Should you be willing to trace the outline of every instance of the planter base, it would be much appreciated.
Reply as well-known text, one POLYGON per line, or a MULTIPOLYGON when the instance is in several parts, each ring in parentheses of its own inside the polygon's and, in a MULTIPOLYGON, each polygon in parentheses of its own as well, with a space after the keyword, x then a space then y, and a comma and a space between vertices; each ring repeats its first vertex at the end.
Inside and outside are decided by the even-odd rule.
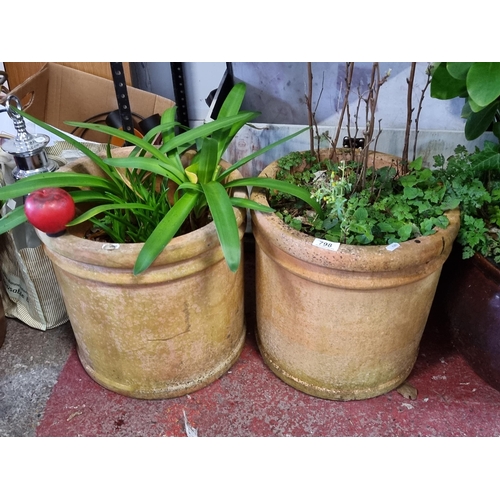
POLYGON ((80 361, 87 374, 96 382, 103 387, 119 394, 139 399, 168 399, 183 396, 204 388, 225 374, 238 359, 244 346, 246 333, 245 327, 238 336, 238 343, 225 359, 220 360, 211 370, 208 369, 197 378, 189 379, 184 381, 172 382, 165 382, 163 386, 158 385, 152 390, 145 390, 140 387, 128 386, 117 382, 94 370, 82 351, 77 347, 77 351, 80 361))
POLYGON ((313 384, 294 376, 283 369, 275 360, 271 358, 257 336, 257 344, 264 361, 271 371, 287 384, 296 389, 312 396, 328 400, 345 401, 370 399, 387 393, 403 384, 412 371, 416 358, 410 363, 405 371, 394 378, 390 380, 386 380, 381 384, 367 388, 349 389, 341 388, 335 385, 329 386, 319 383, 313 384))

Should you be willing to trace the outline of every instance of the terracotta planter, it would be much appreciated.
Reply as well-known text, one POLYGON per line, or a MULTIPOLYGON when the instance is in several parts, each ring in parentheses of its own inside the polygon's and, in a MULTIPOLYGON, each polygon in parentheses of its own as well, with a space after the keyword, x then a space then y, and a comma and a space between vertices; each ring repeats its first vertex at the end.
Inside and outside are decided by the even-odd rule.
MULTIPOLYGON (((146 399, 170 398, 184 395, 205 387, 225 373, 238 358, 243 347, 245 336, 243 297, 243 264, 235 274, 230 271, 224 259, 214 225, 211 223, 201 229, 173 239, 148 270, 137 277, 131 272, 142 244, 105 244, 84 239, 78 231, 54 238, 38 233, 53 264, 76 339, 79 358, 88 374, 101 385, 123 395, 146 399)), ((71 168, 78 171, 93 171, 97 167, 89 160, 83 160, 71 168)), ((242 239, 245 226, 245 210, 235 210, 242 239)))
POLYGON ((500 270, 483 256, 477 253, 470 259, 462 260, 461 255, 461 249, 457 244, 443 271, 443 280, 438 290, 440 303, 446 314, 446 318, 451 334, 453 343, 475 372, 479 376, 494 388, 500 391, 500 270))
MULTIPOLYGON (((399 386, 408 377, 415 363, 422 334, 429 314, 442 266, 449 254, 459 227, 459 212, 455 211, 448 214, 451 224, 446 230, 440 230, 434 235, 403 243, 394 251, 388 251, 385 246, 361 246, 341 245, 337 252, 313 246, 314 238, 291 229, 275 215, 255 212, 251 215, 256 243, 256 289, 258 344, 265 362, 276 375, 293 387, 314 396, 335 400, 365 399, 383 394, 399 386)), ((267 205, 266 193, 255 188, 251 199, 267 205)), ((276 162, 264 169, 262 176, 274 177, 278 168, 276 162)))

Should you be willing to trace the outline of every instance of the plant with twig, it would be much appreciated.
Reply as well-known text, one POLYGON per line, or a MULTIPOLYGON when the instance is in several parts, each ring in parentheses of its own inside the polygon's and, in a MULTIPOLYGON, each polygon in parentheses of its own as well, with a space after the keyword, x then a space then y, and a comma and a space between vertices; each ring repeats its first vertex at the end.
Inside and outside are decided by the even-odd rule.
MULTIPOLYGON (((357 89, 358 99, 352 125, 349 100, 353 85, 354 63, 346 63, 344 96, 335 138, 330 139, 330 151, 320 151, 318 135, 315 142, 311 138, 310 151, 306 153, 292 153, 279 160, 277 178, 306 188, 323 209, 323 214, 314 213, 303 201, 286 194, 270 193, 270 205, 277 209, 279 217, 294 228, 318 238, 349 244, 387 244, 400 242, 434 233, 437 227, 446 228, 449 223, 444 211, 456 208, 459 201, 445 188, 447 180, 441 177, 439 172, 423 168, 421 157, 409 162, 408 157, 412 114, 415 110, 412 101, 416 63, 412 63, 408 80, 407 115, 403 160, 390 161, 385 165, 376 166, 374 153, 382 129, 375 129, 377 104, 381 89, 389 77, 389 73, 381 75, 378 63, 373 63, 367 90, 357 89), (344 148, 337 147, 344 118, 347 120, 348 135, 344 139, 344 148), (360 130, 358 118, 364 104, 365 126, 361 132, 364 140, 361 144, 357 136, 360 130), (355 128, 354 137, 351 132, 351 126, 355 128)), ((310 124, 315 125, 315 113, 312 106, 311 86, 306 100, 310 124)), ((418 124, 425 92, 429 84, 429 76, 418 103, 415 139, 418 134, 418 124)), ((308 82, 312 85, 312 66, 308 63, 308 82)))

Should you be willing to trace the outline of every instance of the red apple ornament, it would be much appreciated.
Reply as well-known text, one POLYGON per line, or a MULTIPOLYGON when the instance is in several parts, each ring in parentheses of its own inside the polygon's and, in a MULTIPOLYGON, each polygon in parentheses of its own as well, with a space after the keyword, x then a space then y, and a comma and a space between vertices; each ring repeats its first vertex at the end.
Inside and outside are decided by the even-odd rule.
POLYGON ((56 236, 65 231, 67 223, 71 221, 75 215, 75 205, 73 199, 69 193, 60 188, 43 188, 29 194, 25 200, 24 209, 27 219, 35 228, 46 233, 50 236, 56 236))

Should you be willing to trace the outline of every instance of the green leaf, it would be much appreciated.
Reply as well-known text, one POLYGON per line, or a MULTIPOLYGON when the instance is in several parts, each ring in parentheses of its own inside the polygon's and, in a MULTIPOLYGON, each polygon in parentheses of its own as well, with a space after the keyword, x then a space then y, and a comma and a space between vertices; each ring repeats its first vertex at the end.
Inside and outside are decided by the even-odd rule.
POLYGON ((115 137, 119 138, 129 143, 139 147, 148 152, 153 156, 159 159, 164 159, 164 155, 161 154, 157 148, 145 140, 125 131, 105 125, 92 123, 67 121, 66 124, 72 126, 96 131, 115 137))
POLYGON ((481 170, 493 170, 500 171, 500 152, 497 147, 497 149, 493 149, 486 147, 474 155, 473 160, 475 167, 481 170))
POLYGON ((369 234, 358 234, 360 235, 356 235, 355 240, 359 244, 366 245, 370 244, 373 240, 373 235, 369 234))
POLYGON ((275 209, 271 208, 270 206, 261 204, 252 200, 246 198, 230 197, 231 204, 235 207, 242 208, 269 213, 274 213, 275 209))
POLYGON ((465 81, 454 78, 449 72, 445 64, 441 63, 435 69, 432 75, 430 89, 431 98, 432 97, 443 100, 451 99, 459 96, 467 90, 465 81))
POLYGON ((448 62, 446 65, 447 70, 452 77, 458 80, 465 80, 468 72, 473 63, 469 62, 448 62))
POLYGON ((433 172, 432 170, 428 168, 423 168, 419 173, 419 178, 418 176, 419 183, 424 183, 433 177, 433 172))
POLYGON ((444 211, 452 210, 458 208, 462 199, 454 197, 448 199, 442 204, 441 204, 439 208, 444 211))
POLYGON ((495 142, 487 140, 485 140, 483 146, 483 150, 488 151, 497 152, 495 153, 500 153, 500 143, 495 142))
POLYGON ((434 226, 435 228, 435 221, 432 219, 426 219, 420 224, 420 228, 422 235, 430 235, 435 233, 434 226))
POLYGON ((238 227, 231 201, 225 189, 219 182, 212 181, 202 185, 217 232, 224 256, 229 267, 232 272, 236 272, 240 264, 241 254, 241 250, 238 227))
POLYGON ((468 98, 464 102, 464 104, 461 111, 461 118, 463 118, 467 119, 473 112, 468 98))
POLYGON ((355 219, 359 222, 364 221, 368 218, 368 213, 366 209, 362 207, 356 209, 353 215, 355 219))
POLYGON ((198 176, 199 182, 203 185, 211 181, 219 162, 218 153, 218 142, 214 139, 205 137, 203 138, 201 150, 197 156, 197 160, 199 164, 198 169, 198 176))
POLYGON ((9 185, 5 186, 0 189, 0 200, 7 200, 27 195, 27 194, 38 189, 50 187, 59 187, 63 188, 72 187, 82 187, 100 189, 120 194, 120 192, 116 190, 116 186, 107 179, 92 175, 69 172, 59 172, 55 172, 43 173, 27 177, 9 185))
POLYGON ((183 183, 178 186, 178 191, 185 190, 190 190, 195 191, 200 193, 204 193, 202 186, 198 183, 193 183, 189 181, 190 182, 183 183))
POLYGON ((175 137, 161 146, 159 151, 164 154, 180 147, 194 144, 199 139, 209 136, 218 130, 230 127, 234 124, 243 121, 247 122, 259 115, 259 113, 251 112, 242 112, 235 116, 220 119, 206 123, 175 137))
POLYGON ((235 180, 230 182, 225 185, 226 190, 233 187, 249 186, 258 187, 271 190, 276 190, 297 197, 312 207, 316 212, 318 214, 324 217, 324 214, 320 204, 312 197, 307 189, 294 185, 288 182, 270 178, 262 177, 253 177, 249 178, 244 178, 235 180))
POLYGON ((400 179, 400 184, 405 187, 412 187, 418 184, 418 180, 415 174, 410 174, 408 175, 402 176, 400 179))
MULTIPOLYGON (((224 101, 218 114, 217 119, 237 115, 240 110, 246 90, 246 86, 243 82, 239 82, 232 88, 224 101)), ((214 133, 212 137, 218 142, 219 148, 219 160, 236 134, 246 122, 242 121, 232 125, 230 131, 221 130, 214 133)))
POLYGON ((380 230, 381 231, 387 233, 394 233, 396 230, 393 225, 388 222, 385 222, 383 221, 377 224, 377 225, 380 230))
POLYGON ((9 212, 4 216, 0 218, 0 234, 3 234, 23 223, 28 221, 27 220, 24 210, 24 205, 16 207, 13 211, 9 212))
POLYGON ((239 111, 243 102, 246 90, 246 86, 243 82, 239 82, 231 89, 221 107, 217 117, 220 118, 236 115, 239 111))
POLYGON ((175 126, 178 125, 171 122, 175 121, 177 110, 177 106, 172 106, 174 107, 168 109, 162 114, 161 119, 161 124, 172 123, 172 125, 172 126, 162 130, 162 141, 163 143, 167 142, 175 137, 175 126))
POLYGON ((406 224, 404 225, 398 229, 398 234, 402 241, 405 241, 409 239, 412 233, 413 228, 413 224, 406 224))
MULTIPOLYGON (((170 134, 173 135, 172 131, 174 131, 176 126, 179 127, 183 127, 180 123, 169 119, 168 116, 168 112, 172 109, 176 109, 175 108, 168 108, 162 116, 162 122, 158 125, 149 130, 144 136, 143 140, 151 144, 154 138, 160 133, 164 136, 164 135, 170 138, 170 134)), ((130 155, 131 156, 136 156, 140 149, 137 145, 130 155)), ((142 154, 146 153, 142 150, 142 154)), ((175 119, 175 112, 174 117, 175 119)))
POLYGON ((412 161, 409 165, 409 169, 412 170, 418 171, 422 170, 423 164, 423 158, 421 157, 417 157, 416 159, 412 161))
POLYGON ((474 102, 483 107, 489 105, 500 96, 500 62, 474 62, 467 75, 467 90, 474 102))
POLYGON ((484 109, 486 107, 484 106, 478 105, 470 96, 467 98, 467 102, 471 112, 473 113, 477 113, 484 109))
POLYGON ((72 197, 75 203, 90 203, 110 201, 114 200, 114 197, 108 194, 97 191, 85 190, 80 190, 76 191, 70 191, 69 193, 72 197))
POLYGON ((130 210, 135 209, 148 210, 153 211, 155 208, 144 204, 136 203, 113 203, 111 204, 106 204, 100 205, 89 210, 83 214, 73 220, 66 225, 70 226, 74 226, 79 224, 99 214, 104 212, 113 210, 126 209, 130 210))
MULTIPOLYGON (((392 181, 396 175, 397 171, 394 167, 385 166, 385 167, 378 168, 376 173, 378 178, 379 178, 381 183, 384 184, 392 181)), ((410 169, 411 167, 411 163, 409 167, 410 169)))
POLYGON ((482 110, 476 113, 473 113, 469 116, 465 125, 465 135, 468 140, 473 140, 481 136, 486 131, 493 121, 496 113, 499 108, 500 103, 496 102, 493 102, 482 110))
POLYGON ((186 192, 171 208, 152 233, 145 243, 139 254, 134 267, 133 274, 137 275, 148 269, 154 261, 176 234, 195 206, 199 196, 198 192, 186 192))
POLYGON ((110 166, 118 168, 131 168, 145 170, 171 179, 177 184, 188 181, 188 179, 183 168, 179 169, 174 161, 172 161, 165 157, 161 160, 149 157, 125 157, 121 158, 110 158, 103 160, 110 166))
POLYGON ((227 148, 237 133, 244 125, 248 124, 248 119, 242 119, 233 125, 230 130, 222 130, 217 132, 212 136, 218 141, 218 150, 219 162, 227 148), (220 138, 216 135, 220 133, 222 135, 220 138))
POLYGON ((441 215, 435 219, 437 227, 446 228, 450 223, 449 219, 444 215, 441 215))
POLYGON ((263 148, 258 150, 235 163, 230 167, 222 172, 216 180, 220 182, 220 181, 226 177, 231 173, 255 158, 263 154, 281 144, 307 131, 311 127, 306 127, 294 133, 263 148))

